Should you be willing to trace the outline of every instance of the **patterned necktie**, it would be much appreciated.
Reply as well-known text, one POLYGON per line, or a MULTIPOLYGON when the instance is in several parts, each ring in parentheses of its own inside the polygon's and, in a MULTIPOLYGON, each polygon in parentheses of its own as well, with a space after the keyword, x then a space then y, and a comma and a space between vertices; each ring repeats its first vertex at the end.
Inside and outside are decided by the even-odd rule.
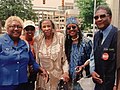
POLYGON ((104 33, 100 32, 99 37, 98 45, 100 46, 102 42, 103 38, 103 34, 104 33))

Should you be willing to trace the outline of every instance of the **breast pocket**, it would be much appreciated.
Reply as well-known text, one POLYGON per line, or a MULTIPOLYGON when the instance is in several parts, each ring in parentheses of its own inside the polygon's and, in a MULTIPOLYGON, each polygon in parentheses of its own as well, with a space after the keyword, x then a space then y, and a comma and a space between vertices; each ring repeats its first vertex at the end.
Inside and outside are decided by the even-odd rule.
POLYGON ((7 56, 12 53, 13 53, 12 47, 5 47, 1 49, 0 54, 6 56, 7 56))
POLYGON ((116 57, 115 49, 113 48, 108 48, 110 49, 105 49, 103 54, 102 57, 103 59, 110 60, 114 60, 116 57), (106 59, 107 58, 109 59, 106 59))

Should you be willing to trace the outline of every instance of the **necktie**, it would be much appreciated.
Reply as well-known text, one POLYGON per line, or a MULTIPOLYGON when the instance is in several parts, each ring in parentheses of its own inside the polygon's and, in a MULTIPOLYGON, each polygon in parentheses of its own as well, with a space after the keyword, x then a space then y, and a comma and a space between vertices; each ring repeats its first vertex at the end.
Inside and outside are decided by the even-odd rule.
POLYGON ((99 38, 98 45, 100 46, 102 42, 103 37, 103 33, 101 32, 100 31, 99 38))

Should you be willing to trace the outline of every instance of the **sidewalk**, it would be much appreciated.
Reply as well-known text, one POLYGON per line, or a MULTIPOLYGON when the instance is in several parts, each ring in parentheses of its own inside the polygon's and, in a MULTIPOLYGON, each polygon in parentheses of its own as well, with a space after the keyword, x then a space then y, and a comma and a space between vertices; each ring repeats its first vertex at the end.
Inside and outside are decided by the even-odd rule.
MULTIPOLYGON (((95 84, 93 82, 91 77, 89 78, 81 78, 79 82, 83 89, 84 90, 94 90, 94 88, 95 84)), ((83 70, 83 76, 85 76, 85 72, 83 70)))
POLYGON ((94 90, 94 84, 92 80, 92 78, 83 78, 79 81, 81 86, 82 86, 83 90, 94 90))

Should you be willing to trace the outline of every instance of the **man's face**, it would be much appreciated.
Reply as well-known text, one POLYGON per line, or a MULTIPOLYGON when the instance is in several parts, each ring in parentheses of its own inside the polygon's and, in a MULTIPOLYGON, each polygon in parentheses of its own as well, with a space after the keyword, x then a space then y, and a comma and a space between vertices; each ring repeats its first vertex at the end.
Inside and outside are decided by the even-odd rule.
POLYGON ((95 20, 95 24, 97 25, 98 29, 99 29, 103 30, 107 28, 111 22, 111 17, 108 13, 107 15, 107 11, 102 9, 98 10, 95 14, 94 18, 95 20))

